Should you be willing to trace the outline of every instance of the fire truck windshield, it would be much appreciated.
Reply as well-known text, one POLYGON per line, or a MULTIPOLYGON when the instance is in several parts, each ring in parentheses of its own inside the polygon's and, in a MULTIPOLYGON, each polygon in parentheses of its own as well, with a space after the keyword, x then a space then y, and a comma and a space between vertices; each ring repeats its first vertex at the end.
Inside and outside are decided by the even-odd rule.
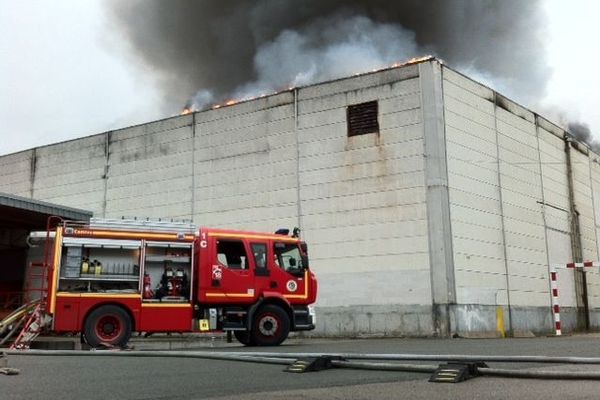
POLYGON ((279 267, 292 274, 301 274, 306 267, 303 263, 303 259, 299 250, 297 244, 282 243, 278 242, 279 243, 275 243, 274 248, 275 260, 279 267))

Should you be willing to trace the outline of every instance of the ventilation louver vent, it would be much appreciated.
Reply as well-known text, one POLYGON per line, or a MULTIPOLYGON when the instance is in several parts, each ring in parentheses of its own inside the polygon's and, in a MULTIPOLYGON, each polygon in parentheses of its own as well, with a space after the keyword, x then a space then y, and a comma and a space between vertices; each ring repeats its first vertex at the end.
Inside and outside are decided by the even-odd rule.
POLYGON ((347 114, 348 136, 352 136, 379 132, 378 115, 378 101, 371 101, 363 103, 348 106, 347 110, 347 114))

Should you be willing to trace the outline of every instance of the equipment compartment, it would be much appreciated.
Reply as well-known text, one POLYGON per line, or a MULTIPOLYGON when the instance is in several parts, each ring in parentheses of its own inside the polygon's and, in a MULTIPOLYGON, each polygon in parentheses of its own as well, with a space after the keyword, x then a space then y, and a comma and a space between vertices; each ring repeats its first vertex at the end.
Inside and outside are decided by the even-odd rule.
POLYGON ((144 301, 153 302, 159 301, 164 302, 177 302, 188 301, 190 298, 190 288, 192 265, 192 244, 172 243, 147 242, 145 248, 143 297, 144 301))
POLYGON ((141 241, 107 240, 90 240, 70 238, 63 241, 62 264, 58 290, 70 292, 113 292, 134 293, 139 292, 141 241))

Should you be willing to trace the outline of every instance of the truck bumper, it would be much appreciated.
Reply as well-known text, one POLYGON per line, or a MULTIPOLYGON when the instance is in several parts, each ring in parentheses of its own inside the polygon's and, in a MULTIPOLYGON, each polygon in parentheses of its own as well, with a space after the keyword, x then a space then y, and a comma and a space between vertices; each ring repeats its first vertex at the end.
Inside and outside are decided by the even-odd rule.
POLYGON ((316 319, 316 315, 315 310, 313 306, 297 306, 293 308, 294 314, 294 324, 293 331, 306 331, 315 329, 316 319))

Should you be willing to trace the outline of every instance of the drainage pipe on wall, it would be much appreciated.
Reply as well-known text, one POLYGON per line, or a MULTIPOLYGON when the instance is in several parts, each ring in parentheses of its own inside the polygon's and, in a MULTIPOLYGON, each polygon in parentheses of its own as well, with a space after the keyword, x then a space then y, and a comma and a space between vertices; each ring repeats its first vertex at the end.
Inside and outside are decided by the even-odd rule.
MULTIPOLYGON (((571 233, 571 245, 573 262, 583 262, 583 254, 581 240, 581 235, 579 215, 575 201, 573 169, 573 162, 571 152, 573 139, 569 135, 565 133, 564 137, 567 174, 567 180, 569 204, 569 214, 571 233)), ((583 306, 584 320, 584 326, 585 330, 589 330, 590 325, 588 308, 587 289, 587 285, 585 271, 574 270, 575 278, 575 288, 576 302, 579 315, 579 308, 583 306)), ((578 327, 580 325, 578 320, 578 327)))

